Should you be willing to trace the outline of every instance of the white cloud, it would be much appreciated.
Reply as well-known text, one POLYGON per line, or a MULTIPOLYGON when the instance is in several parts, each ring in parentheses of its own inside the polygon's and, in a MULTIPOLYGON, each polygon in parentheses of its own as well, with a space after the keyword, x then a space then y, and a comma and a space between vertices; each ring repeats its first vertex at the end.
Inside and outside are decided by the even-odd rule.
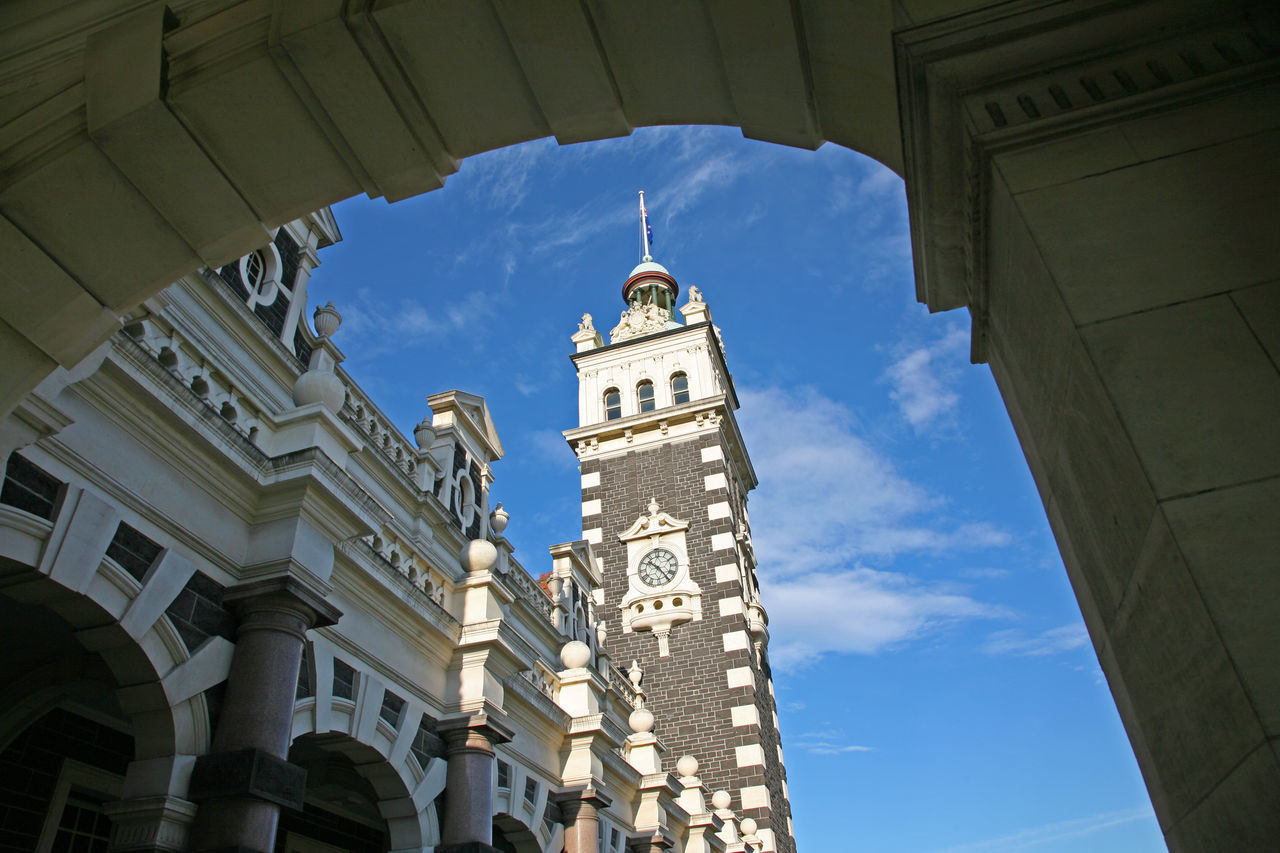
POLYGON ((1002 579, 1011 575, 1011 572, 1007 569, 993 568, 973 568, 960 571, 960 576, 967 579, 980 580, 993 580, 1002 579))
POLYGON ((1002 608, 977 601, 953 585, 920 582, 904 574, 861 567, 839 571, 821 572, 773 581, 762 579, 762 596, 769 610, 771 635, 770 656, 775 665, 795 667, 814 663, 825 653, 873 654, 965 620, 1008 616, 1002 608))
POLYGON ((1062 821, 1020 831, 999 837, 945 849, 937 853, 1011 853, 1030 849, 1054 842, 1088 836, 1109 828, 1141 820, 1156 821, 1149 806, 1130 809, 1107 812, 1087 817, 1062 821))
POLYGON ((826 653, 874 654, 962 621, 1007 616, 1003 609, 974 600, 960 586, 921 581, 902 573, 867 568, 866 560, 889 560, 906 554, 932 554, 999 547, 1009 543, 1010 535, 986 522, 958 523, 938 517, 946 502, 899 474, 892 462, 860 435, 856 420, 847 408, 811 389, 787 390, 770 388, 741 390, 741 427, 761 483, 752 498, 752 535, 772 628, 771 656, 778 662, 793 665, 811 663, 826 653))
POLYGON ((1008 544, 1009 535, 987 523, 947 523, 931 515, 945 502, 897 472, 893 463, 858 434, 855 420, 850 410, 809 388, 792 391, 770 388, 741 390, 741 424, 761 485, 752 497, 753 540, 760 563, 775 578, 853 566, 861 558, 889 558, 906 553, 938 553, 961 549, 981 549, 1008 544))
POLYGON ((388 300, 368 288, 361 287, 354 295, 337 306, 343 317, 343 322, 336 338, 337 343, 356 361, 366 363, 387 353, 438 342, 451 333, 466 332, 491 316, 503 299, 499 294, 476 287, 459 300, 443 306, 439 303, 428 304, 412 299, 388 300))
POLYGON ((948 386, 957 378, 969 340, 968 330, 958 324, 950 326, 943 337, 932 343, 901 350, 897 359, 886 371, 885 376, 892 386, 890 396, 897 405, 901 414, 919 433, 935 425, 954 410, 959 401, 959 395, 948 386))
POLYGON ((1085 626, 1081 623, 1074 623, 1030 635, 1018 629, 1001 630, 990 634, 983 646, 983 652, 994 655, 1045 656, 1074 650, 1088 645, 1089 639, 1085 626))
POLYGON ((827 729, 822 731, 807 732, 793 738, 788 739, 788 745, 796 747, 811 754, 822 755, 834 755, 875 751, 875 747, 845 743, 843 730, 827 729))

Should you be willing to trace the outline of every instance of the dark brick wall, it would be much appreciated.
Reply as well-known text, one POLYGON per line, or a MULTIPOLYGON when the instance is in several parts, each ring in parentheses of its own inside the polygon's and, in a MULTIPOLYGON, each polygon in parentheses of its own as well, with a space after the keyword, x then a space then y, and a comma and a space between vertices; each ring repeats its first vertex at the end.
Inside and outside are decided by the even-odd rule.
POLYGON ((30 853, 36 846, 65 757, 123 777, 134 751, 133 737, 62 709, 55 709, 44 716, 12 741, 0 755, 0 850, 4 853, 30 853))
POLYGON ((734 810, 775 831, 780 853, 792 853, 794 846, 787 827, 790 810, 781 786, 786 774, 779 761, 773 701, 769 691, 767 667, 758 666, 753 650, 724 651, 723 634, 747 629, 745 615, 720 616, 719 600, 743 595, 739 582, 716 583, 715 566, 734 562, 734 551, 711 552, 711 537, 717 533, 734 533, 745 504, 745 491, 734 479, 724 460, 702 461, 702 448, 723 445, 720 431, 708 429, 696 436, 610 458, 582 460, 581 472, 600 474, 600 486, 583 490, 583 501, 601 500, 601 515, 584 518, 583 528, 601 527, 603 541, 596 547, 603 560, 606 603, 600 614, 610 623, 608 647, 616 663, 626 669, 635 658, 644 670, 643 688, 657 720, 655 731, 667 749, 663 768, 671 770, 679 756, 690 753, 700 761, 699 775, 710 790, 726 789, 734 796, 734 810), (651 498, 656 498, 662 510, 690 524, 686 540, 692 578, 702 589, 702 619, 672 628, 669 657, 659 657, 657 641, 650 632, 622 633, 619 603, 628 588, 625 545, 618 538, 645 510, 651 498), (741 810, 739 788, 768 785, 772 809, 741 810), (766 763, 762 766, 737 768, 735 747, 760 743, 766 763), (761 726, 732 727, 730 707, 756 704, 761 726), (725 671, 737 667, 750 667, 755 675, 753 687, 728 688, 725 671), (730 503, 734 517, 709 521, 706 507, 722 500, 730 503), (706 491, 704 477, 725 473, 729 488, 706 491))

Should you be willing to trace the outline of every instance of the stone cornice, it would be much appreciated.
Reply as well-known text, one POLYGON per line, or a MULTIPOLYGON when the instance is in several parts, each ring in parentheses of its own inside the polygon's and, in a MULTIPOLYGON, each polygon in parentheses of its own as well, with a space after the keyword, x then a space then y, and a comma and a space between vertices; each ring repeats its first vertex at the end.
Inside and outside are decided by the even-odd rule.
POLYGON ((972 361, 985 361, 987 196, 991 157, 997 153, 1091 130, 1098 126, 1208 98, 1280 73, 1280 58, 1254 38, 1242 4, 1168 0, 1121 4, 1107 0, 1068 0, 1051 4, 1017 0, 898 31, 894 36, 909 212, 918 298, 934 312, 968 305, 973 316, 972 361))

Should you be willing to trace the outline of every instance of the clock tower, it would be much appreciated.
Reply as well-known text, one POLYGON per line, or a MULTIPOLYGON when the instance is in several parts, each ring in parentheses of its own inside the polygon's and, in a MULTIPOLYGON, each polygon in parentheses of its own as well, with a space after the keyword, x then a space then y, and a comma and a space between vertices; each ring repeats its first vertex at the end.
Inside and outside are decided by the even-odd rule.
POLYGON ((607 624, 610 653, 624 667, 634 660, 643 669, 646 706, 657 716, 656 732, 671 760, 688 753, 700 762, 699 776, 709 789, 727 791, 737 817, 754 819, 764 851, 795 851, 768 654, 767 617, 759 597, 746 496, 758 483, 734 416, 738 403, 719 332, 699 288, 689 287, 685 305, 675 308, 681 290, 671 273, 647 254, 644 259, 628 276, 621 290, 625 307, 607 343, 586 314, 572 338, 579 383, 579 426, 563 433, 581 462, 583 538, 592 544, 605 583, 595 609, 607 624))

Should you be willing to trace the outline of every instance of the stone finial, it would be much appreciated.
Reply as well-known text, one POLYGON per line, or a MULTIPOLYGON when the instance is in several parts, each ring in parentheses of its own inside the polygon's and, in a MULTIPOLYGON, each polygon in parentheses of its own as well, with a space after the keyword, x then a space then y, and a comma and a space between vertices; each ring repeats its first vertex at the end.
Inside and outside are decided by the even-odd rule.
POLYGON ((652 497, 648 505, 647 504, 647 509, 651 517, 656 517, 660 509, 660 506, 656 500, 656 497, 652 497))
POLYGON ((414 434, 415 440, 419 448, 423 450, 428 450, 435 438, 436 434, 432 421, 432 417, 429 415, 420 421, 414 429, 414 434))
POLYGON ((601 620, 596 623, 595 628, 597 642, 597 646, 601 648, 604 646, 608 636, 606 622, 601 620))
POLYGON ((577 640, 571 640, 564 645, 560 652, 560 659, 562 664, 567 670, 584 668, 589 664, 591 657, 591 648, 586 644, 577 640))
POLYGON ((643 676, 643 672, 637 660, 634 659, 628 672, 628 677, 635 689, 639 690, 643 676))
POLYGON ((695 286, 690 286, 688 292, 688 302, 679 309, 686 323, 690 325, 702 322, 709 322, 711 318, 710 310, 700 290, 695 286))
POLYGON ((325 307, 317 308, 314 316, 318 340, 312 351, 307 369, 294 384, 292 395, 295 405, 300 407, 321 402, 332 414, 337 414, 345 403, 346 395, 345 387, 334 371, 342 356, 329 340, 341 325, 341 316, 330 301, 325 307))
POLYGON ((490 515, 490 529, 497 535, 501 535, 506 528, 510 517, 509 513, 504 509, 502 503, 498 502, 495 508, 490 515))
POLYGON ((325 306, 317 307, 312 317, 318 338, 327 339, 337 332, 342 322, 342 317, 335 307, 333 302, 329 301, 325 306))
POLYGON ((706 802, 701 780, 696 775, 699 768, 699 763, 693 755, 684 755, 676 762, 676 771, 679 777, 679 782, 682 788, 678 800, 682 807, 691 815, 700 815, 706 813, 706 802))
POLYGON ((655 724, 655 718, 653 713, 644 707, 638 707, 628 716, 628 723, 633 732, 639 734, 652 732, 655 724))
POLYGON ((730 794, 724 790, 718 790, 712 794, 712 805, 716 815, 723 820, 723 828, 717 835, 728 844, 735 844, 739 839, 735 813, 730 808, 732 800, 730 794))
POLYGON ((496 567, 498 560, 498 552, 496 547, 486 540, 476 539, 468 542, 463 548, 459 556, 459 562, 464 571, 471 572, 491 571, 496 567))

